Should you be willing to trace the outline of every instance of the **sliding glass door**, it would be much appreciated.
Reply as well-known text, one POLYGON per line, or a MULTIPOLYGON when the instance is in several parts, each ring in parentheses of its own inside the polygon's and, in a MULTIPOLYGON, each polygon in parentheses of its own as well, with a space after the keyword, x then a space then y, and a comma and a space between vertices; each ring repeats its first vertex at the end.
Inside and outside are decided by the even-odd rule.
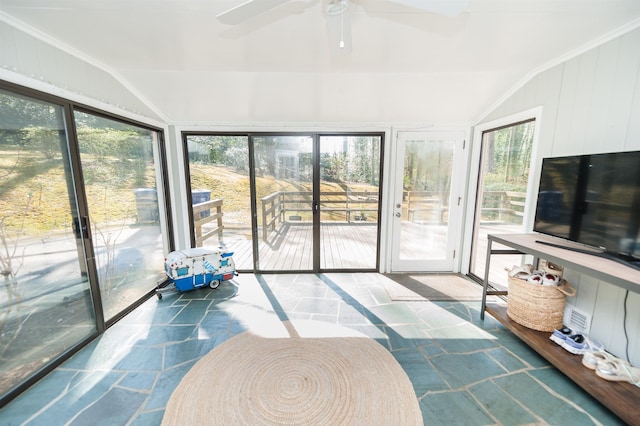
POLYGON ((309 135, 294 136, 290 135, 256 135, 251 138, 253 145, 253 162, 255 186, 255 200, 257 220, 258 254, 256 261, 256 269, 264 271, 314 271, 314 213, 318 211, 314 193, 314 138, 309 135))
POLYGON ((88 237, 77 198, 63 106, 28 98, 0 90, 0 206, 0 390, 0 394, 6 394, 48 363, 97 331, 96 316, 92 302, 92 290, 89 284, 87 257, 84 243, 88 237))
POLYGON ((237 270, 277 271, 376 270, 378 264, 379 204, 381 169, 382 135, 354 134, 224 134, 186 133, 182 137, 187 158, 188 190, 191 196, 192 224, 192 241, 195 246, 224 244, 233 253, 237 270))
POLYGON ((3 85, 0 97, 0 405, 13 397, 107 327, 153 292, 159 281, 164 280, 163 261, 167 245, 164 209, 160 204, 158 172, 162 170, 160 131, 75 109, 74 105, 62 99, 13 86, 3 85))
POLYGON ((338 135, 336 136, 320 136, 319 142, 320 180, 319 190, 320 248, 320 268, 324 270, 339 269, 355 269, 374 270, 377 265, 378 246, 381 136, 351 135, 338 135))
POLYGON ((186 134, 184 138, 185 148, 188 155, 189 193, 191 199, 192 247, 213 246, 224 246, 233 253, 237 270, 253 270, 253 260, 251 198, 249 171, 248 136, 197 134, 186 134))
POLYGON ((256 135, 251 138, 253 144, 258 243, 257 270, 268 271, 376 270, 378 261, 378 236, 379 192, 382 137, 378 135, 256 135))
POLYGON ((105 320, 109 321, 147 293, 165 278, 163 269, 164 249, 158 200, 158 188, 156 176, 157 162, 158 132, 85 112, 75 111, 75 117, 84 188, 86 193, 91 231, 91 238, 105 320))

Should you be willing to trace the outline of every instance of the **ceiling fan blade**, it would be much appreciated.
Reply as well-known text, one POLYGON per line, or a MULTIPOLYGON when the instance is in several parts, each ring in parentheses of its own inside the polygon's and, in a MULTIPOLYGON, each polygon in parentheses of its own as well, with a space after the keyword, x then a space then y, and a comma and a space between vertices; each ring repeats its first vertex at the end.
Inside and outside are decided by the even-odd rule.
POLYGON ((452 17, 460 14, 466 10, 471 0, 387 0, 391 2, 401 4, 425 11, 452 17))
POLYGON ((347 55, 351 53, 352 49, 352 42, 349 9, 348 7, 339 13, 327 13, 327 24, 330 47, 331 53, 339 55, 347 55))
POLYGON ((222 23, 230 25, 235 25, 283 4, 290 0, 250 0, 237 6, 227 10, 217 15, 216 18, 222 23))

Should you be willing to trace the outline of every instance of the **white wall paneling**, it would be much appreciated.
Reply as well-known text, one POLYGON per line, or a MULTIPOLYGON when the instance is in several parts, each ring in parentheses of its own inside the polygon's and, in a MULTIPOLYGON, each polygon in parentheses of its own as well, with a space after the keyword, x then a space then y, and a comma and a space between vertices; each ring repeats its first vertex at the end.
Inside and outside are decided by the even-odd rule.
MULTIPOLYGON (((640 149, 640 48, 640 29, 636 28, 629 32, 539 73, 488 114, 478 127, 500 117, 506 117, 528 107, 541 106, 543 113, 540 122, 537 149, 535 156, 536 172, 532 177, 537 183, 539 179, 539 165, 543 157, 640 149)), ((567 271, 567 278, 578 291, 578 295, 568 300, 569 304, 592 315, 591 337, 604 343, 608 349, 618 356, 625 356, 627 345, 624 329, 624 291, 612 285, 572 271, 567 271)), ((640 295, 632 293, 628 297, 626 322, 631 362, 635 365, 640 365, 640 295)))

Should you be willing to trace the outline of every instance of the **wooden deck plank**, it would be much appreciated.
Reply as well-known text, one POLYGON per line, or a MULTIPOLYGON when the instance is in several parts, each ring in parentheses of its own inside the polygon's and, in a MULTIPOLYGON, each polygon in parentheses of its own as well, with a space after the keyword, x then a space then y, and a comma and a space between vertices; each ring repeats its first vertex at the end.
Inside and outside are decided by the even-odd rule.
MULTIPOLYGON (((369 224, 324 224, 321 228, 321 269, 375 269, 377 233, 376 222, 369 224)), ((282 225, 268 241, 259 241, 259 270, 267 271, 312 270, 313 266, 312 252, 313 230, 312 226, 305 224, 282 225)), ((234 252, 234 259, 237 266, 242 265, 244 269, 252 269, 253 263, 252 259, 253 254, 250 240, 242 239, 231 239, 227 244, 228 248, 234 252)))

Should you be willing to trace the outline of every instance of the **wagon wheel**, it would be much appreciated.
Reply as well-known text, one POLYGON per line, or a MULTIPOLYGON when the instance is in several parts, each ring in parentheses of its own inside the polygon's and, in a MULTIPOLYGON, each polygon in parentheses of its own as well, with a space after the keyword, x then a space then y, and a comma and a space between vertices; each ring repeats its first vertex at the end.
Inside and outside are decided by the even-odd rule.
POLYGON ((215 289, 219 287, 220 283, 221 283, 220 280, 214 280, 216 279, 209 281, 209 286, 211 289, 215 289))

